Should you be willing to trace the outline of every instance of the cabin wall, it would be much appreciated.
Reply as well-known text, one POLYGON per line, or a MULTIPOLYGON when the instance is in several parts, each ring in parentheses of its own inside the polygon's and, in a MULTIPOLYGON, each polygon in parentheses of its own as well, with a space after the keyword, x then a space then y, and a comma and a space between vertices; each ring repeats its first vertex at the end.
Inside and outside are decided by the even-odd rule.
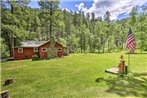
POLYGON ((61 51, 57 51, 58 58, 59 57, 65 56, 64 55, 64 49, 62 45, 57 43, 57 41, 55 47, 58 49, 59 48, 63 49, 61 51))
MULTIPOLYGON (((47 43, 39 47, 39 54, 42 59, 45 59, 47 56, 47 52, 43 52, 42 49, 43 48, 49 48, 50 44, 50 42, 47 43)), ((57 51, 57 55, 60 57, 64 56, 64 51, 63 46, 56 42, 55 47, 56 48, 58 49, 59 48, 63 49, 61 51, 57 51)))
POLYGON ((14 48, 14 59, 16 60, 20 60, 28 58, 32 58, 33 55, 37 55, 38 53, 39 52, 34 52, 34 48, 23 48, 23 53, 18 53, 18 48, 14 48))
MULTIPOLYGON (((20 60, 28 58, 32 58, 33 55, 39 55, 41 59, 45 59, 47 56, 47 52, 43 52, 42 49, 43 48, 49 48, 50 44, 50 42, 46 43, 44 45, 40 46, 38 52, 34 52, 34 48, 33 47, 31 48, 25 48, 27 47, 23 48, 23 53, 18 53, 18 48, 14 48, 14 59, 16 60, 20 60)), ((64 56, 64 49, 62 45, 56 42, 55 46, 57 50, 57 54, 59 58, 60 57, 64 56), (59 51, 58 49, 60 49, 58 48, 63 49, 59 51)))
POLYGON ((42 49, 43 48, 48 48, 50 44, 50 42, 47 43, 39 47, 39 52, 40 58, 45 59, 47 56, 47 52, 43 52, 42 49))

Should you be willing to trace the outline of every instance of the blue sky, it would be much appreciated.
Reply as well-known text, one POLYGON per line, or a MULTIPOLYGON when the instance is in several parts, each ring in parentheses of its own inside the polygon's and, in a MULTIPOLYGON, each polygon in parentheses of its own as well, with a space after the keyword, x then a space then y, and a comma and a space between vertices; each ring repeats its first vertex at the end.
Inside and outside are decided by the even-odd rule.
MULTIPOLYGON (((74 11, 77 11, 78 9, 79 8, 75 7, 75 5, 80 4, 82 1, 84 3, 86 7, 90 8, 92 6, 93 0, 86 0, 88 1, 84 0, 60 0, 59 7, 63 9, 70 9, 74 11)), ((28 5, 33 8, 38 8, 39 7, 37 1, 33 0, 31 0, 30 4, 28 5)))
MULTIPOLYGON (((85 13, 90 13, 94 12, 96 17, 101 16, 103 17, 106 11, 110 11, 111 15, 111 20, 119 20, 124 18, 129 17, 129 14, 132 8, 136 6, 138 6, 139 11, 143 11, 141 10, 141 6, 145 5, 146 7, 147 5, 147 0, 60 0, 59 3, 60 1, 59 7, 62 9, 77 11, 84 11, 85 15, 87 14, 85 13)), ((30 4, 28 5, 31 6, 33 8, 37 8, 39 7, 37 1, 35 0, 31 0, 30 4)))
POLYGON ((79 9, 75 6, 81 3, 82 1, 88 9, 89 8, 92 6, 93 1, 91 0, 88 1, 84 0, 74 0, 76 1, 72 0, 70 1, 68 0, 61 0, 59 6, 60 8, 64 8, 71 9, 75 11, 77 11, 79 9))

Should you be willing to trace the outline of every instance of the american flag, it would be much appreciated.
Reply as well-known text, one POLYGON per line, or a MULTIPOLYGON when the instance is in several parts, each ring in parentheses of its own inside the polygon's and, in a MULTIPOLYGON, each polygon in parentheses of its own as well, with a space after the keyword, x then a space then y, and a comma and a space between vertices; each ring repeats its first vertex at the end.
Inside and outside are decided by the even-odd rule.
POLYGON ((135 43, 135 39, 133 35, 132 36, 132 32, 131 28, 129 28, 128 37, 126 43, 126 48, 130 50, 130 51, 134 51, 136 47, 135 43))

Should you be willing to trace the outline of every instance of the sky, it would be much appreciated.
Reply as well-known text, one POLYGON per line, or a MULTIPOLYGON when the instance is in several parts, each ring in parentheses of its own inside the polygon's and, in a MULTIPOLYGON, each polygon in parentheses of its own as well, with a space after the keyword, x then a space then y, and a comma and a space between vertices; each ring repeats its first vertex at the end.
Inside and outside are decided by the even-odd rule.
MULTIPOLYGON (((86 13, 95 13, 95 15, 96 17, 101 16, 103 17, 106 11, 109 11, 111 15, 110 19, 113 20, 119 20, 129 17, 129 13, 130 13, 133 7, 138 6, 138 9, 141 13, 142 9, 141 7, 144 6, 142 5, 147 6, 147 0, 60 0, 59 7, 62 9, 77 11, 83 11, 85 14, 86 16, 86 13)), ((33 8, 37 8, 39 7, 37 1, 38 0, 31 0, 30 4, 28 5, 33 8)))

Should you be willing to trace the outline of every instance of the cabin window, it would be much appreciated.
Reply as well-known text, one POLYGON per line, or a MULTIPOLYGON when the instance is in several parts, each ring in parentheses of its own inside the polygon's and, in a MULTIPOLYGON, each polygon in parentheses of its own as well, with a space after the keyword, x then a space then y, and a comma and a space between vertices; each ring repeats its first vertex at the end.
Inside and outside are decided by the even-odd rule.
POLYGON ((38 48, 36 46, 34 49, 34 52, 38 52, 38 48))
POLYGON ((47 52, 47 48, 42 48, 42 52, 47 52))
POLYGON ((18 53, 23 53, 23 48, 18 48, 18 53))
POLYGON ((57 51, 62 51, 62 48, 57 48, 57 51))

